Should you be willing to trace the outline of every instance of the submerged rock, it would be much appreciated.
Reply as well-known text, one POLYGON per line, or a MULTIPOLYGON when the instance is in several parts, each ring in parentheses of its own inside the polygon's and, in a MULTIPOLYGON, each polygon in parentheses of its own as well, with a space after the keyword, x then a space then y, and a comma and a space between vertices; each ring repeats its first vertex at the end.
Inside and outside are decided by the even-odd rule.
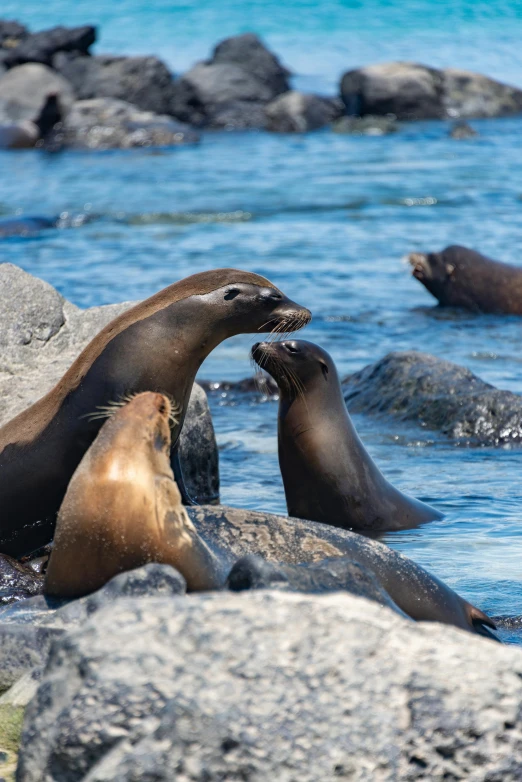
POLYGON ((125 148, 159 146, 175 146, 198 141, 198 136, 190 127, 168 116, 155 114, 149 111, 142 111, 129 103, 111 98, 96 98, 91 100, 83 100, 75 102, 63 126, 64 144, 74 148, 97 149, 125 148))
POLYGON ((453 124, 453 125, 449 132, 449 136, 454 139, 460 140, 465 139, 474 138, 478 136, 478 132, 471 127, 468 123, 461 121, 453 124))
POLYGON ((77 100, 85 100, 95 98, 112 98, 127 102, 144 111, 170 115, 173 92, 173 77, 166 65, 156 57, 120 57, 104 55, 90 56, 77 56, 60 52, 53 60, 53 67, 71 83, 77 100))
POLYGON ((168 598, 141 598, 122 600, 95 613, 81 628, 54 642, 37 694, 27 708, 18 771, 17 782, 40 782, 43 768, 52 782, 152 779, 156 780, 299 779, 303 782, 334 779, 429 780, 447 778, 519 780, 522 768, 518 750, 522 737, 517 715, 522 707, 522 653, 439 625, 414 625, 382 607, 351 595, 306 596, 275 592, 255 592, 238 595, 220 593, 168 598))
MULTIPOLYGON (((129 302, 82 310, 66 300, 50 285, 11 264, 0 264, 0 301, 5 303, 4 310, 0 307, 0 426, 43 396, 54 386, 87 344, 107 323, 133 305, 129 302)), ((181 461, 189 493, 198 497, 200 502, 216 502, 219 485, 217 448, 211 416, 204 392, 195 384, 192 391, 185 421, 180 438, 181 461)))
POLYGON ((379 136, 391 134, 397 132, 399 128, 399 123, 394 118, 367 115, 363 117, 344 116, 335 121, 332 127, 333 131, 341 134, 358 135, 379 136))
POLYGON ((437 69, 410 62, 387 62, 368 66, 346 72, 341 81, 341 96, 349 113, 363 116, 368 114, 379 115, 392 114, 402 120, 504 116, 522 112, 522 90, 498 82, 480 74, 456 69, 437 69))
POLYGON ((291 132, 304 132, 316 130, 329 124, 342 113, 342 106, 338 100, 291 90, 281 95, 267 105, 265 110, 267 118, 266 126, 267 130, 286 133, 291 132))
POLYGON ((429 429, 440 431, 460 444, 493 446, 522 443, 522 397, 508 391, 499 390, 483 381, 466 368, 440 358, 416 351, 392 352, 380 360, 343 380, 344 397, 350 412, 391 414, 403 420, 415 421, 429 429))

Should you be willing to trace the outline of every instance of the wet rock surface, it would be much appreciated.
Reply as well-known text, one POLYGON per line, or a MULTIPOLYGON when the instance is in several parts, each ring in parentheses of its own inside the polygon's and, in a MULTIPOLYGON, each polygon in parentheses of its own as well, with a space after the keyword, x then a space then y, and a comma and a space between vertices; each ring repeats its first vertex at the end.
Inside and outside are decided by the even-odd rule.
POLYGON ((88 25, 75 28, 57 27, 31 34, 24 30, 8 37, 9 44, 6 48, 6 38, 2 43, 3 53, 0 49, 0 58, 4 65, 9 68, 26 63, 40 63, 46 65, 51 65, 53 56, 60 52, 72 52, 86 54, 96 39, 96 28, 88 25))
POLYGON ((97 98, 90 100, 82 100, 75 102, 63 125, 63 143, 70 147, 96 150, 101 149, 170 146, 197 142, 198 135, 187 125, 176 120, 169 116, 156 114, 150 111, 143 111, 124 101, 111 98, 97 98))
POLYGON ((337 100, 291 90, 278 97, 267 105, 265 110, 267 118, 266 125, 267 130, 278 132, 305 132, 319 129, 329 124, 340 116, 342 112, 342 104, 337 100))
POLYGON ((45 779, 49 781, 158 779, 216 780, 225 778, 327 780, 342 778, 365 780, 501 779, 506 782, 518 780, 522 771, 519 749, 522 738, 518 716, 522 701, 522 653, 437 625, 416 625, 375 604, 349 595, 307 596, 262 591, 235 595, 220 593, 183 597, 124 599, 95 613, 79 630, 69 632, 54 643, 37 693, 27 708, 17 779, 22 782, 45 779))
MULTIPOLYGON (((43 396, 52 388, 91 339, 109 322, 131 306, 129 302, 82 310, 66 300, 49 284, 10 264, 0 264, 0 291, 5 311, 0 310, 0 426, 43 396)), ((217 447, 211 418, 204 392, 195 383, 180 440, 183 469, 187 476, 187 487, 190 493, 198 496, 201 502, 215 502, 219 487, 217 447)))
POLYGON ((441 70, 410 62, 389 62, 364 67, 346 72, 341 81, 341 95, 348 113, 363 116, 368 114, 379 115, 391 114, 401 120, 485 117, 505 116, 522 112, 522 90, 498 82, 480 74, 451 68, 441 70))
POLYGON ((483 381, 466 368, 432 355, 414 351, 392 352, 380 360, 343 380, 344 397, 350 411, 393 415, 403 420, 415 421, 428 429, 437 430, 461 444, 492 446, 522 443, 522 398, 514 393, 497 389, 483 381))

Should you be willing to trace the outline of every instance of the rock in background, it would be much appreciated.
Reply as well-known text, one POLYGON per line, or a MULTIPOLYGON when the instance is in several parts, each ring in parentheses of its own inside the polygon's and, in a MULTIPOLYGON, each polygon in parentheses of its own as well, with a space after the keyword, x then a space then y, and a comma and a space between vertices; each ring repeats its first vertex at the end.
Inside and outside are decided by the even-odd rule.
POLYGON ((519 649, 511 649, 438 625, 415 625, 366 600, 342 594, 321 597, 261 592, 235 595, 217 593, 184 597, 123 599, 95 613, 88 623, 56 640, 36 695, 27 708, 17 782, 104 782, 108 780, 219 780, 223 779, 329 781, 340 779, 381 781, 463 779, 472 782, 495 779, 510 782, 521 779, 522 654, 519 649))
POLYGON ((340 92, 348 114, 359 115, 393 115, 400 120, 485 117, 503 116, 522 112, 522 90, 498 82, 476 73, 455 69, 437 69, 411 62, 391 62, 372 65, 346 72, 341 81, 340 92))
POLYGON ((380 360, 343 380, 343 393, 350 412, 391 414, 403 420, 415 421, 429 429, 437 430, 462 444, 498 446, 511 443, 522 444, 522 397, 511 392, 500 390, 483 381, 466 368, 431 355, 415 351, 391 352, 380 360))
MULTIPOLYGON (((108 322, 130 307, 131 303, 116 304, 82 310, 66 300, 50 285, 11 264, 0 264, 0 426, 47 393, 56 383, 87 344, 108 322)), ((204 391, 195 383, 180 440, 182 464, 187 477, 187 487, 192 496, 198 497, 200 502, 215 502, 219 493, 218 454, 211 417, 204 391)))
POLYGON ((267 119, 266 124, 266 130, 286 133, 293 132, 304 132, 316 130, 322 128, 341 116, 343 109, 341 102, 336 99, 325 98, 292 90, 290 90, 269 103, 266 107, 265 111, 267 119))

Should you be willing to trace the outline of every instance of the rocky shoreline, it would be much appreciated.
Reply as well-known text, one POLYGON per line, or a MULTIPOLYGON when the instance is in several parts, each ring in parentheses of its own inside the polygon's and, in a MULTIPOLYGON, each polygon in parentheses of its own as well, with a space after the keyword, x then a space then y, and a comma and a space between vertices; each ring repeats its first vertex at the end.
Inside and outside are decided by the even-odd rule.
POLYGON ((378 135, 395 130, 394 122, 427 119, 463 120, 473 118, 510 116, 522 113, 522 89, 506 85, 477 73, 453 68, 437 69, 411 62, 390 62, 349 70, 341 76, 338 96, 324 96, 305 93, 292 89, 290 72, 253 32, 231 37, 217 44, 208 60, 200 61, 182 75, 173 75, 165 64, 155 56, 137 57, 90 53, 97 37, 96 27, 89 25, 78 28, 58 28, 33 33, 16 21, 0 21, 0 125, 34 121, 49 94, 57 94, 63 113, 62 121, 39 143, 47 148, 103 149, 174 145, 197 142, 200 130, 236 130, 253 129, 284 133, 307 132, 331 125, 337 132, 378 135), (361 118, 362 123, 345 120, 361 118))

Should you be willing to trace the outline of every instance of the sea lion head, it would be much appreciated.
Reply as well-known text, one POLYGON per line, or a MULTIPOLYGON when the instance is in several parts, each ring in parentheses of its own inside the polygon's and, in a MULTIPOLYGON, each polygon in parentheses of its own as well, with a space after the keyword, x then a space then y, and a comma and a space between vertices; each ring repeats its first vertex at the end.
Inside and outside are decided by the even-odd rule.
POLYGON ((448 286, 454 282, 456 273, 458 268, 457 260, 452 251, 460 248, 449 247, 439 253, 412 253, 408 256, 408 260, 412 268, 412 275, 424 285, 430 293, 439 299, 443 298, 448 286), (448 251, 451 251, 451 257, 448 256, 448 251))
POLYGON ((274 331, 278 333, 292 332, 301 328, 310 322, 312 316, 309 310, 291 300, 268 280, 260 275, 232 270, 228 270, 230 282, 217 288, 206 296, 212 305, 213 313, 219 312, 219 323, 227 335, 242 333, 266 333, 274 331))
POLYGON ((287 340, 280 342, 270 342, 256 343, 252 349, 252 357, 259 367, 267 371, 274 379, 283 395, 295 396, 318 387, 323 389, 333 381, 338 383, 338 377, 334 362, 329 354, 316 344, 302 340, 287 340))
POLYGON ((142 470, 143 464, 147 465, 146 473, 173 479, 170 463, 171 423, 175 421, 175 409, 165 394, 150 392, 143 392, 119 403, 107 406, 100 414, 106 413, 108 419, 102 428, 91 450, 92 454, 91 468, 95 466, 106 472, 109 479, 116 480, 127 479, 127 461, 129 470, 135 470, 138 464, 142 470))

